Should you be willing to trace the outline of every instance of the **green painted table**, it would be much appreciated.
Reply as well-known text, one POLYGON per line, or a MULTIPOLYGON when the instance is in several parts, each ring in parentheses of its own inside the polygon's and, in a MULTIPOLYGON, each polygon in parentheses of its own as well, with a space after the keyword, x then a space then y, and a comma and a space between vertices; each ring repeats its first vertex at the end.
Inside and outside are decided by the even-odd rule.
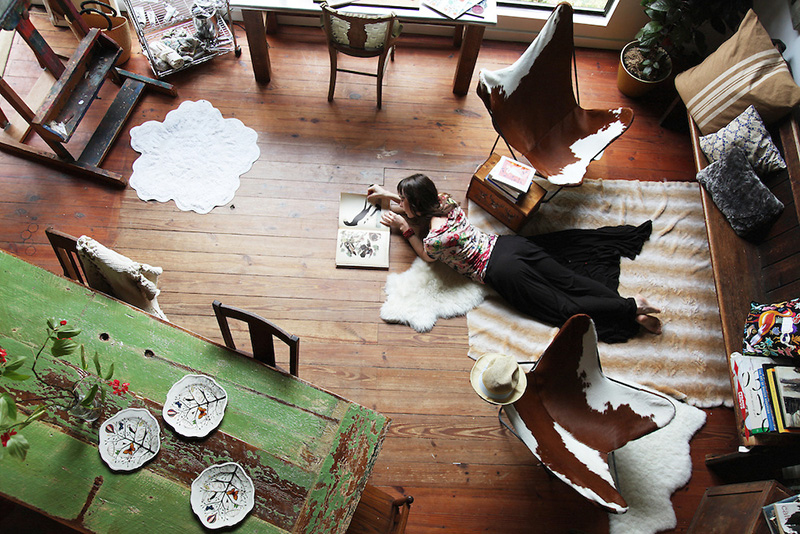
MULTIPOLYGON (((255 483, 255 509, 233 529, 242 532, 338 533, 346 530, 389 426, 389 418, 244 356, 6 253, 0 251, 0 344, 10 357, 23 356, 30 358, 19 372, 26 372, 46 336, 46 318, 64 319, 83 332, 74 339, 86 346, 88 355, 98 351, 104 365, 115 364, 115 377, 130 384, 131 396, 108 395, 100 419, 90 425, 61 410, 48 410, 48 416, 22 430, 31 447, 24 462, 8 456, 0 462, 0 494, 78 529, 93 532, 189 532, 205 530, 190 507, 190 482, 209 465, 235 460, 243 466, 255 483), (160 412, 170 386, 190 372, 212 376, 228 391, 228 404, 221 426, 204 439, 183 438, 164 422, 160 412), (138 470, 127 473, 112 472, 101 459, 97 449, 98 431, 103 420, 128 407, 148 408, 161 426, 161 450, 157 456, 138 470)), ((0 376, 0 388, 23 400, 52 394, 76 381, 79 355, 57 360, 44 350, 35 368, 44 381, 13 382, 0 376)))

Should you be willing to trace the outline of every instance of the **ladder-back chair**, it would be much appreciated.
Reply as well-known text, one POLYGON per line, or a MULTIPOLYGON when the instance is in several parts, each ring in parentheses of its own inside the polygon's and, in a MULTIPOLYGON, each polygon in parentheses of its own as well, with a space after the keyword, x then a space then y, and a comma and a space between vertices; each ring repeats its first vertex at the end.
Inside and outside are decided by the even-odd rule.
POLYGON ((290 334, 268 320, 250 312, 231 306, 224 305, 216 299, 212 305, 217 320, 226 346, 231 349, 256 359, 272 367, 278 367, 276 363, 274 338, 277 338, 289 347, 289 373, 298 377, 299 348, 300 340, 296 335, 290 334), (253 353, 248 353, 237 348, 232 335, 229 320, 236 320, 246 323, 248 327, 253 353))
POLYGON ((58 231, 51 227, 44 231, 62 268, 64 275, 65 276, 82 284, 88 285, 82 264, 77 251, 77 238, 68 234, 58 231))

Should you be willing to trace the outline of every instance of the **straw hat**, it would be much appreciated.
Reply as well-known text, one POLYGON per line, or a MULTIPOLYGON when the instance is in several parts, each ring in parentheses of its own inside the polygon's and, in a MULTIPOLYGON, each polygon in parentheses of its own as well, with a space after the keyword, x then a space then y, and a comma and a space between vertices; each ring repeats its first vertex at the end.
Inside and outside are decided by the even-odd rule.
POLYGON ((470 379, 472 386, 478 395, 488 402, 501 405, 510 404, 518 400, 523 394, 527 385, 527 376, 513 357, 497 353, 486 353, 475 362, 470 374, 470 379))

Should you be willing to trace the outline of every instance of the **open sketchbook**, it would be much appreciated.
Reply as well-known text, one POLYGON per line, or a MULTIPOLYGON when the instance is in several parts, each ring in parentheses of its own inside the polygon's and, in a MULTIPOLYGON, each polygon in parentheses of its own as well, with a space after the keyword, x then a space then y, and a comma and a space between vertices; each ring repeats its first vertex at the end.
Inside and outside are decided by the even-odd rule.
POLYGON ((382 210, 388 208, 388 202, 383 206, 375 205, 368 202, 365 194, 341 193, 340 200, 338 228, 335 259, 337 267, 353 267, 380 268, 389 269, 389 259, 390 229, 380 222, 382 210))

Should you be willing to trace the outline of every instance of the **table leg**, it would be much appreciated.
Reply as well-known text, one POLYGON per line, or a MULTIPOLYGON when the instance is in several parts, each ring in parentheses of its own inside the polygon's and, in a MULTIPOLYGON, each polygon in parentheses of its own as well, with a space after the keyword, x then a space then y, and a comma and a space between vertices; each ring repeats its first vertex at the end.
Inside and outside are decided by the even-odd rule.
POLYGON ((270 82, 271 76, 271 68, 265 29, 263 12, 256 10, 252 10, 242 9, 242 15, 253 69, 256 81, 262 84, 266 84, 270 82))
POLYGON ((463 96, 467 94, 477 60, 485 29, 483 25, 468 24, 464 26, 464 34, 459 56, 459 59, 455 74, 453 88, 453 93, 463 96))

